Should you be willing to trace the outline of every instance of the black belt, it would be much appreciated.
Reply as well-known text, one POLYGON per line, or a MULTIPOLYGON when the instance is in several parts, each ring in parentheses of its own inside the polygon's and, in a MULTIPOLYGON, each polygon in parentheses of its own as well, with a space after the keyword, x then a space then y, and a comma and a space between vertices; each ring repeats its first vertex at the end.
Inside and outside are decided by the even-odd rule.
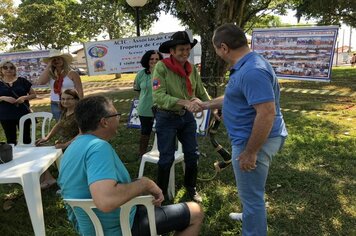
POLYGON ((161 112, 175 115, 180 116, 184 116, 186 112, 186 110, 184 109, 178 110, 180 111, 175 111, 167 110, 159 108, 156 108, 156 112, 157 111, 161 112))

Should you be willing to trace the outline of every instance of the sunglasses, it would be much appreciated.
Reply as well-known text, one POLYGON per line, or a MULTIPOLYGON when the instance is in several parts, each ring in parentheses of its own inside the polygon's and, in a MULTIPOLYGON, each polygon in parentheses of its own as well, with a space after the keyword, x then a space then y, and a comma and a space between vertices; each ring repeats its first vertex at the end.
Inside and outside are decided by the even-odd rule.
POLYGON ((3 66, 2 68, 5 70, 13 70, 16 68, 13 66, 3 66))
POLYGON ((108 115, 103 118, 117 117, 120 117, 121 115, 121 113, 116 113, 114 114, 108 115))

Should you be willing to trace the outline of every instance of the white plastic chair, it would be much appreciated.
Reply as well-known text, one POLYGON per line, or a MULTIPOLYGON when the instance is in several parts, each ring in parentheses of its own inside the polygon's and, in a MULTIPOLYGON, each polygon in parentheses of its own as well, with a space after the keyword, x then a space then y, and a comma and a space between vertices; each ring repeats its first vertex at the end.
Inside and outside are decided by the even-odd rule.
MULTIPOLYGON (((133 199, 129 201, 121 206, 120 215, 120 223, 123 236, 131 236, 131 229, 129 221, 130 212, 131 208, 135 205, 144 205, 147 209, 150 230, 151 236, 157 236, 155 221, 154 205, 152 204, 152 200, 155 198, 151 195, 147 195, 145 196, 140 196, 133 199)), ((72 208, 75 214, 74 208, 79 207, 83 209, 87 213, 91 220, 94 226, 95 230, 95 236, 104 236, 103 228, 100 221, 97 216, 93 210, 96 207, 92 199, 64 199, 64 201, 72 208)))
POLYGON ((46 135, 50 130, 51 121, 53 116, 53 114, 48 112, 32 112, 34 113, 29 113, 21 117, 19 123, 19 133, 18 146, 35 146, 36 138, 36 130, 37 126, 36 123, 36 119, 37 117, 39 121, 41 117, 42 118, 43 118, 41 126, 41 138, 44 138, 46 135), (23 139, 24 128, 24 124, 27 119, 31 119, 31 143, 29 144, 24 144, 23 139))
MULTIPOLYGON (((184 154, 182 149, 182 145, 178 140, 178 148, 175 152, 175 159, 170 170, 169 182, 168 187, 168 191, 167 191, 169 199, 173 199, 175 195, 175 164, 182 162, 183 168, 183 172, 185 171, 184 156, 184 154)), ((140 165, 139 169, 138 178, 141 178, 143 175, 144 169, 146 162, 157 164, 159 160, 159 153, 157 143, 157 134, 155 134, 154 142, 151 151, 150 151, 146 153, 142 156, 140 165)))

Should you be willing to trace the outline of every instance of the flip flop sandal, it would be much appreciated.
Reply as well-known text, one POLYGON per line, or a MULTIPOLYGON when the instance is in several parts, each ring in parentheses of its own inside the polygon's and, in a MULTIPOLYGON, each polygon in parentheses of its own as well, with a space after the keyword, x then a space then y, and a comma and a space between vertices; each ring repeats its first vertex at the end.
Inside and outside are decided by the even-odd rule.
POLYGON ((3 205, 3 210, 6 211, 10 210, 15 204, 16 203, 12 200, 6 200, 3 205))

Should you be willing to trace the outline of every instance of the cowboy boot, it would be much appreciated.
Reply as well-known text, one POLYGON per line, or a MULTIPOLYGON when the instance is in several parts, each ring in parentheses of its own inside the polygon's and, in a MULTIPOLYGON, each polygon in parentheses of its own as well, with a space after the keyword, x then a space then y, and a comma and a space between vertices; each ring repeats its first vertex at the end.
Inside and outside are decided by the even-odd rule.
POLYGON ((191 199, 192 200, 198 203, 200 203, 202 202, 202 198, 196 190, 197 172, 198 172, 197 165, 193 166, 186 166, 184 179, 184 183, 189 196, 191 199))
POLYGON ((138 157, 139 159, 142 158, 143 155, 147 152, 147 148, 149 143, 150 135, 141 135, 140 139, 139 150, 139 157, 138 157))

